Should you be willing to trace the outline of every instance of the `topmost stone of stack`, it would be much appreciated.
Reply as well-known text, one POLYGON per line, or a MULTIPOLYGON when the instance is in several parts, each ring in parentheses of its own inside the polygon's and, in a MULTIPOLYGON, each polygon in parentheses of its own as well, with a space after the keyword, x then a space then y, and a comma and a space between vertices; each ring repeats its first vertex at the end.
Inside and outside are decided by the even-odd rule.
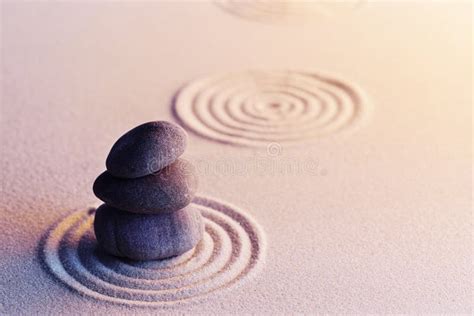
POLYGON ((106 165, 107 169, 113 176, 121 178, 137 178, 152 174, 174 162, 180 156, 184 153, 187 143, 187 135, 183 128, 175 124, 164 121, 153 121, 137 126, 120 137, 112 147, 106 161, 106 165))

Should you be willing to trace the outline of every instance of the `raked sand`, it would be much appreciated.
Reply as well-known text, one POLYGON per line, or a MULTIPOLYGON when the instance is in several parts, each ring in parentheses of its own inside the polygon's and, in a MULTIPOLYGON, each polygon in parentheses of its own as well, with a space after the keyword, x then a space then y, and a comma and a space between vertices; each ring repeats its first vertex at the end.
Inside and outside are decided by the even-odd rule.
POLYGON ((342 7, 325 3, 302 11, 298 4, 272 6, 261 1, 250 7, 231 1, 210 2, 74 3, 2 3, 2 58, 0 240, 0 314, 152 314, 159 312, 218 314, 227 313, 472 313, 472 146, 471 9, 469 3, 400 3, 351 1, 342 7), (92 192, 92 182, 104 169, 104 159, 117 137, 138 124, 153 120, 168 120, 183 124, 190 137, 185 157, 197 166, 200 182, 197 205, 202 211, 207 225, 203 241, 191 252, 164 262, 139 263, 117 260, 97 252, 90 225, 98 202, 92 192))

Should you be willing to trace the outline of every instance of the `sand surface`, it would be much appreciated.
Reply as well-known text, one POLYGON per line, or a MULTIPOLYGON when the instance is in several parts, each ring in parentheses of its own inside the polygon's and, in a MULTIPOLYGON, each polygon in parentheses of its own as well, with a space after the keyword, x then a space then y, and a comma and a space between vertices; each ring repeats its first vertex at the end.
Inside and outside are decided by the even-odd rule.
POLYGON ((26 3, 2 2, 2 53, 0 241, 0 314, 104 314, 172 312, 229 313, 472 313, 472 122, 471 5, 466 2, 357 3, 353 6, 326 5, 302 13, 300 7, 242 7, 228 0, 218 4, 201 2, 85 3, 26 3), (137 124, 156 119, 182 122, 190 136, 186 157, 197 165, 200 178, 199 194, 217 202, 207 204, 208 235, 195 253, 186 254, 165 266, 124 266, 112 261, 112 268, 85 260, 92 275, 103 273, 110 283, 119 283, 115 292, 108 284, 101 293, 120 293, 132 300, 160 301, 164 296, 171 304, 121 304, 95 294, 102 285, 95 277, 85 281, 77 256, 93 259, 93 236, 68 223, 82 217, 85 230, 91 218, 87 210, 98 203, 92 192, 92 182, 104 170, 106 156, 116 138, 137 124), (177 277, 164 284, 133 281, 133 277, 165 275, 177 277), (68 231, 64 261, 57 262, 55 241, 68 231), (174 301, 215 287, 215 292, 183 305, 174 301), (192 277, 199 282, 191 287, 179 269, 189 269, 193 263, 198 270, 192 277), (178 291, 162 296, 151 291, 161 287, 178 287, 178 291), (226 218, 219 218, 219 203, 233 205, 226 218), (78 278, 86 284, 84 292, 66 285, 78 278), (73 260, 61 279, 61 264, 73 260), (126 287, 139 287, 145 296, 136 295, 126 287), (218 256, 228 256, 236 264, 226 265, 218 256), (220 277, 207 284, 206 274, 220 277), (86 237, 78 249, 78 235, 86 237), (210 261, 203 269, 199 260, 210 261))

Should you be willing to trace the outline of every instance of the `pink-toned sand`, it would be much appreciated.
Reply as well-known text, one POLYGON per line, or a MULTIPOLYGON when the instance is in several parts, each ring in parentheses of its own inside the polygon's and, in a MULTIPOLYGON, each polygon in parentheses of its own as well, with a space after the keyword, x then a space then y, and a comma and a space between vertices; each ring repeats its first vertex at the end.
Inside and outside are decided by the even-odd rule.
MULTIPOLYGON (((231 313, 472 313, 472 88, 471 5, 466 2, 363 3, 352 9, 324 5, 324 14, 317 9, 301 18, 298 9, 290 10, 291 18, 282 18, 281 7, 272 9, 230 7, 202 2, 84 3, 26 3, 2 2, 2 51, 0 242, 0 314, 151 314, 165 307, 118 304, 70 288, 51 272, 51 261, 44 263, 45 239, 54 242, 46 232, 76 209, 85 210, 98 203, 91 190, 95 177, 103 171, 105 158, 113 142, 125 131, 143 122, 159 119, 184 123, 190 137, 186 157, 198 165, 201 194, 236 206, 252 218, 251 224, 264 232, 264 255, 253 256, 258 269, 251 278, 232 276, 237 286, 227 286, 188 304, 168 304, 165 312, 214 314, 231 313), (265 94, 267 85, 260 82, 234 96, 231 83, 217 100, 217 112, 211 112, 206 102, 193 112, 173 113, 176 92, 191 81, 201 83, 211 74, 245 74, 250 68, 268 74, 283 70, 341 78, 324 84, 333 94, 326 107, 336 115, 329 125, 310 125, 309 132, 296 122, 309 117, 303 105, 291 105, 299 96, 310 103, 322 96, 323 87, 306 79, 289 80, 297 87, 320 91, 311 97, 298 90, 294 99, 281 90, 282 81, 270 74, 270 88, 280 87, 274 96, 252 99, 260 105, 248 108, 237 102, 249 91, 265 94), (278 127, 257 124, 258 119, 223 129, 218 120, 233 124, 225 114, 242 115, 245 109, 255 116, 270 116, 278 127), (287 133, 298 139, 290 144, 280 138, 287 133), (227 111, 222 109, 226 97, 233 102, 227 111), (197 120, 197 111, 207 119, 207 125, 197 120), (359 103, 351 91, 365 95, 359 103)), ((207 89, 185 90, 181 93, 206 93, 207 89)), ((201 248, 209 252, 210 239, 204 240, 201 248)), ((231 75, 231 82, 241 83, 239 75, 231 75)), ((183 256, 176 264, 189 260, 183 256)))

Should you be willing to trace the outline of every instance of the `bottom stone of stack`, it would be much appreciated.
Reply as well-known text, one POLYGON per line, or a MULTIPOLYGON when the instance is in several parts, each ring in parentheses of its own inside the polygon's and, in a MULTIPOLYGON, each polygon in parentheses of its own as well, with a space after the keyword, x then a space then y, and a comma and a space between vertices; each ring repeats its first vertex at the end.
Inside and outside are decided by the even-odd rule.
POLYGON ((104 204, 97 209, 94 222, 95 235, 99 245, 108 253, 115 256, 128 258, 135 260, 156 260, 168 258, 182 254, 196 246, 203 236, 204 226, 201 214, 199 210, 191 206, 186 207, 174 212, 153 215, 132 213, 120 210, 104 204))

